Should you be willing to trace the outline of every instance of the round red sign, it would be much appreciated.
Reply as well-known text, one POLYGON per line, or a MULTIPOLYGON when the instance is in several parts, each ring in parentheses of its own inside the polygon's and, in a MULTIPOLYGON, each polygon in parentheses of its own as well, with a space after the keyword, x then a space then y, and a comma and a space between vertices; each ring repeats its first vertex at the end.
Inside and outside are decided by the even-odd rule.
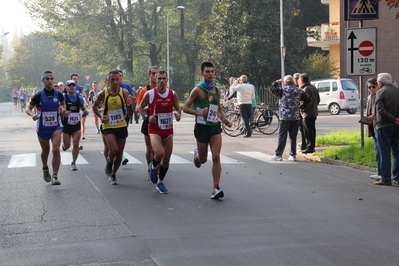
POLYGON ((370 56, 374 51, 374 46, 372 42, 368 41, 362 41, 364 42, 360 43, 358 51, 363 56, 370 56))

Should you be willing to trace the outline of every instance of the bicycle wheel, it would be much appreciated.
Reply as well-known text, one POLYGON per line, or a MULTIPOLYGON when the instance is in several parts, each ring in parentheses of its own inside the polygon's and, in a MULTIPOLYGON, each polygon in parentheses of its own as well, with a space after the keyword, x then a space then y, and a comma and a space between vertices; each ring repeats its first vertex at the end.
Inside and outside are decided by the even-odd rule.
POLYGON ((226 134, 232 137, 236 137, 242 134, 244 130, 244 127, 243 122, 239 113, 230 113, 226 115, 226 119, 230 121, 232 123, 232 127, 229 127, 222 123, 222 128, 225 134, 226 134))
POLYGON ((261 115, 260 115, 257 121, 257 126, 258 128, 263 134, 270 135, 274 133, 278 130, 279 126, 279 116, 270 109, 268 109, 261 115))

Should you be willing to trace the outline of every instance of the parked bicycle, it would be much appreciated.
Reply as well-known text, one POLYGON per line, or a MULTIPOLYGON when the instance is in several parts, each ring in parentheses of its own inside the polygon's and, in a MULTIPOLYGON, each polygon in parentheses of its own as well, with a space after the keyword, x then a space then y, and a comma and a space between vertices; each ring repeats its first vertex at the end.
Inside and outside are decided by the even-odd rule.
MULTIPOLYGON (((253 130, 258 131, 266 135, 270 135, 274 133, 278 130, 279 126, 279 118, 277 114, 271 109, 267 107, 263 104, 255 108, 254 115, 254 120, 250 125, 253 130)), ((222 128, 224 133, 232 137, 236 137, 242 134, 246 133, 244 122, 237 108, 233 110, 229 111, 225 114, 226 119, 227 119, 232 123, 232 127, 228 127, 222 124, 222 128)))

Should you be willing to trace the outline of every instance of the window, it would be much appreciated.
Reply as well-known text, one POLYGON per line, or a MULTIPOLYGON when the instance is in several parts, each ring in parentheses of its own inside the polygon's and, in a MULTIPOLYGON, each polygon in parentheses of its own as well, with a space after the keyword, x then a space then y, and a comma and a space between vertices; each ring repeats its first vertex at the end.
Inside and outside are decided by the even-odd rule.
POLYGON ((357 87, 355 83, 351 80, 342 80, 341 82, 343 90, 357 90, 357 87))
POLYGON ((338 87, 337 82, 334 81, 332 86, 333 90, 333 91, 337 91, 338 89, 338 87))
POLYGON ((329 92, 330 90, 330 82, 320 82, 317 87, 317 88, 319 91, 320 92, 329 92))

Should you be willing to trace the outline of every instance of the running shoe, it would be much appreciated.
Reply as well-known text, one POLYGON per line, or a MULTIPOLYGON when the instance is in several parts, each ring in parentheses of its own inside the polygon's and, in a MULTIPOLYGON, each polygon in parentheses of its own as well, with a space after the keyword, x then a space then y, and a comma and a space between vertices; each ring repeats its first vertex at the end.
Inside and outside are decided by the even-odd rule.
POLYGON ((122 161, 122 165, 126 165, 129 161, 126 157, 123 156, 122 161))
POLYGON ((289 161, 297 161, 296 155, 290 155, 288 158, 289 161))
POLYGON ((72 162, 71 165, 71 171, 75 171, 78 170, 78 169, 75 162, 72 162))
POLYGON ((51 176, 49 172, 49 169, 47 168, 43 168, 43 177, 46 182, 50 182, 51 180, 51 176))
POLYGON ((153 163, 151 162, 149 166, 150 174, 150 178, 152 183, 155 184, 156 184, 158 180, 157 169, 158 168, 153 168, 153 163))
POLYGON ((80 144, 79 150, 83 150, 83 146, 81 145, 80 144))
POLYGON ((83 141, 85 138, 85 136, 83 134, 82 137, 83 141))
POLYGON ((117 185, 117 180, 115 175, 113 175, 109 177, 109 181, 111 185, 117 185))
POLYGON ((107 160, 105 168, 105 173, 107 176, 111 176, 112 172, 112 166, 114 165, 107 160))
POLYGON ((211 196, 211 199, 218 199, 224 197, 224 193, 219 187, 215 187, 217 188, 214 188, 211 196))
POLYGON ((101 132, 99 128, 97 131, 97 134, 100 134, 101 132))
POLYGON ((160 194, 167 194, 168 192, 168 190, 163 183, 164 182, 159 182, 156 186, 156 188, 160 194))
POLYGON ((51 185, 61 185, 60 180, 59 182, 57 174, 53 174, 53 175, 51 179, 51 185))
POLYGON ((201 165, 200 161, 199 161, 195 159, 195 155, 198 154, 198 149, 196 149, 198 148, 194 149, 194 157, 193 161, 195 166, 198 168, 202 167, 201 166, 201 165))

